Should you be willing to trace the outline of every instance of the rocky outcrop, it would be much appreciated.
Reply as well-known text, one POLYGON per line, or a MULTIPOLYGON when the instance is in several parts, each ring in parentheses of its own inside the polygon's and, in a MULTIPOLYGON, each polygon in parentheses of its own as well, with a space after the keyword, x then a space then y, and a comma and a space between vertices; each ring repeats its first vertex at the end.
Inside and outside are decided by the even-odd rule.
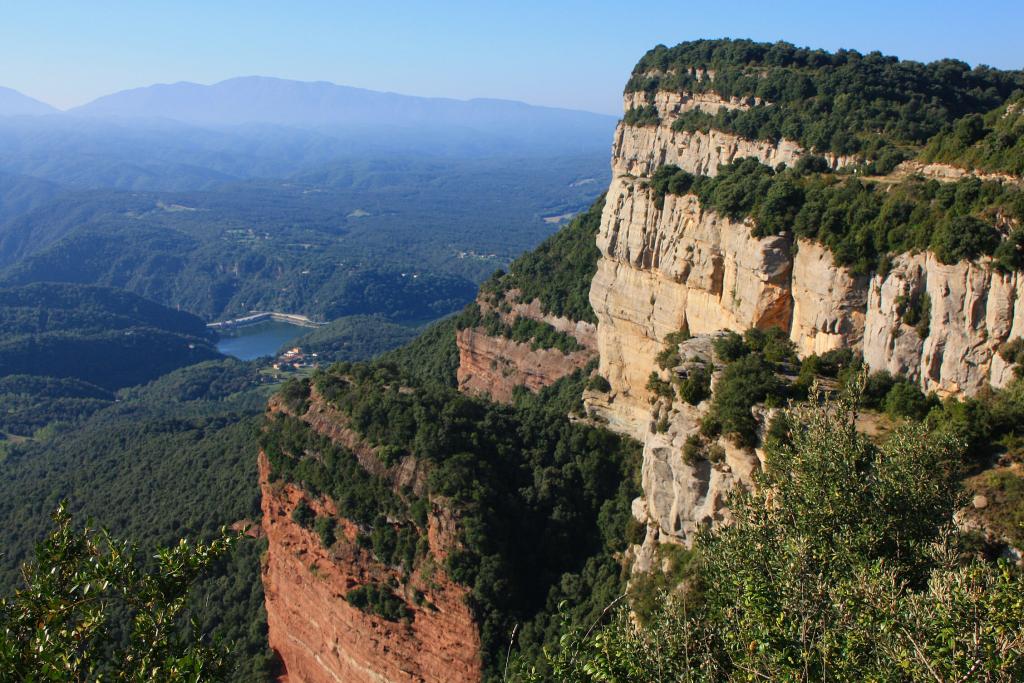
MULTIPOLYGON (((650 101, 644 93, 627 94, 626 108, 655 104, 661 121, 655 126, 619 125, 613 148, 613 174, 597 238, 601 255, 589 297, 598 319, 599 373, 610 382, 609 392, 588 391, 584 399, 590 416, 644 442, 644 498, 635 505, 635 513, 656 528, 649 536, 687 543, 698 526, 724 519, 723 494, 737 482, 746 481, 757 466, 756 453, 731 451, 719 466, 685 464, 680 451, 687 435, 696 432, 697 408, 672 408, 667 432, 655 434, 653 426, 661 404, 646 386, 667 335, 682 329, 696 336, 724 330, 777 327, 787 332, 802 357, 845 347, 861 351, 871 368, 905 375, 943 396, 973 394, 990 383, 1000 387, 1014 376, 998 353, 1001 344, 1024 333, 1024 276, 999 273, 985 260, 944 265, 931 254, 906 254, 895 258, 889 272, 868 277, 855 275, 836 266, 829 251, 818 243, 781 236, 753 238, 750 223, 734 221, 702 209, 696 197, 667 195, 659 208, 647 181, 661 164, 675 164, 692 173, 714 175, 718 165, 751 155, 770 165, 794 163, 804 152, 794 141, 754 142, 716 131, 691 133, 673 131, 671 124, 682 111, 748 107, 755 103, 658 92, 650 101)), ((944 169, 907 166, 903 172, 941 173, 944 169)), ((852 163, 852 158, 830 158, 833 167, 852 163)))
MULTIPOLYGON (((329 499, 313 496, 294 484, 273 480, 267 458, 261 453, 259 467, 263 517, 262 528, 269 544, 262 568, 270 643, 285 668, 282 680, 294 683, 384 683, 473 682, 481 680, 479 628, 467 604, 468 589, 449 580, 443 569, 443 558, 455 542, 456 523, 441 505, 432 504, 428 519, 429 558, 405 576, 400 568, 384 565, 357 542, 357 526, 340 518, 336 542, 327 549, 315 532, 294 521, 292 513, 302 500, 319 516, 337 517, 337 510, 329 499), (407 604, 409 617, 395 622, 357 608, 345 599, 355 587, 387 586, 407 604)), ((345 426, 315 400, 303 418, 316 430, 337 439, 345 426)), ((417 478, 416 467, 397 467, 392 480, 412 486, 417 478)), ((347 439, 357 446, 358 438, 349 432, 347 439)))
POLYGON ((819 354, 838 348, 856 345, 864 336, 868 286, 868 277, 854 276, 844 269, 835 267, 831 254, 824 246, 808 240, 799 240, 793 262, 792 276, 789 289, 793 302, 793 314, 789 335, 796 345, 799 356, 819 354))
POLYGON ((750 327, 788 326, 792 313, 790 239, 783 237, 751 238, 749 224, 731 221, 712 212, 704 212, 695 196, 665 196, 663 209, 656 208, 650 191, 634 180, 619 176, 612 181, 597 242, 602 254, 589 296, 599 320, 597 339, 600 360, 599 373, 611 382, 612 393, 591 399, 588 406, 613 426, 643 441, 647 433, 650 395, 645 386, 665 336, 684 328, 696 335, 727 329, 745 330, 750 327))
MULTIPOLYGON (((643 497, 634 501, 633 512, 636 519, 650 528, 642 548, 635 551, 640 561, 634 568, 638 571, 648 571, 643 559, 653 556, 652 545, 666 542, 691 544, 697 532, 730 519, 725 499, 737 483, 750 483, 753 474, 761 468, 760 454, 755 450, 736 447, 724 436, 703 443, 701 456, 685 455, 686 440, 699 433, 701 418, 708 412, 709 400, 695 406, 680 401, 658 399, 654 409, 665 422, 661 431, 649 430, 644 442, 641 476, 643 497), (718 451, 716 456, 708 457, 712 451, 718 451)), ((698 363, 706 367, 721 367, 712 350, 712 344, 717 334, 695 336, 679 344, 679 353, 685 362, 683 367, 661 372, 662 375, 685 374, 686 368, 698 363)), ((720 372, 714 372, 712 387, 717 383, 720 372)))
POLYGON ((471 328, 458 331, 456 338, 460 356, 460 361, 457 375, 459 390, 467 394, 485 396, 496 402, 511 402, 515 389, 522 386, 534 392, 555 383, 559 379, 586 365, 594 356, 593 352, 586 349, 568 354, 563 353, 557 349, 533 349, 530 343, 519 343, 507 338, 490 336, 480 329, 471 328))
POLYGON ((572 320, 544 313, 539 301, 518 302, 518 291, 513 290, 506 293, 500 305, 485 296, 479 297, 477 303, 483 313, 496 313, 506 324, 512 324, 516 318, 527 318, 550 325, 557 331, 574 337, 583 348, 566 354, 555 348, 533 348, 532 343, 520 343, 504 337, 490 335, 482 328, 468 328, 457 331, 456 341, 459 352, 459 364, 457 375, 459 390, 467 394, 485 396, 497 402, 511 402, 515 388, 521 386, 535 392, 587 365, 596 355, 596 326, 588 322, 572 320))

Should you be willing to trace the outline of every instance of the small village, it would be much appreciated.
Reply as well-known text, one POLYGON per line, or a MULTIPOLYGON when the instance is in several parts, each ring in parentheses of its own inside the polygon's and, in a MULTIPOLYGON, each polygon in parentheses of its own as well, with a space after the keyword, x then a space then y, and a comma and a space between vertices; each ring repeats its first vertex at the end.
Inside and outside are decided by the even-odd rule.
POLYGON ((280 354, 274 361, 272 366, 275 371, 286 373, 287 372, 295 372, 306 369, 314 369, 319 367, 318 353, 306 353, 299 347, 293 347, 280 354))

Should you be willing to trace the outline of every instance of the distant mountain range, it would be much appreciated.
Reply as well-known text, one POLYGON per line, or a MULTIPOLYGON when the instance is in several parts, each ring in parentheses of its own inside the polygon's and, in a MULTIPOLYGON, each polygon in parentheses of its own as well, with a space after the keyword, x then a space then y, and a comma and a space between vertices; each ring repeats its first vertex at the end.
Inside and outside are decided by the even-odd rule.
POLYGON ((212 85, 185 82, 157 85, 118 92, 73 109, 68 113, 106 118, 162 118, 202 125, 235 125, 253 123, 284 125, 346 126, 355 125, 433 126, 444 125, 490 128, 496 125, 578 125, 606 128, 615 117, 586 112, 529 105, 522 102, 492 99, 461 100, 410 96, 338 85, 327 82, 303 82, 274 78, 254 76, 229 79, 212 85))
POLYGON ((0 87, 0 116, 35 116, 58 113, 57 109, 49 105, 34 99, 10 88, 0 87))
POLYGON ((303 82, 263 77, 243 77, 208 85, 183 82, 121 91, 64 112, 8 89, 0 89, 0 173, 43 179, 71 187, 178 190, 255 177, 282 177, 341 159, 417 156, 459 158, 563 156, 567 154, 606 156, 616 121, 613 116, 492 99, 461 100, 407 96, 318 82, 303 82))
POLYGON ((464 100, 411 96, 344 86, 326 82, 306 82, 256 76, 229 79, 212 85, 184 82, 156 85, 117 92, 64 112, 10 89, 0 88, 0 116, 35 116, 51 114, 120 123, 172 121, 197 126, 214 128, 259 125, 286 126, 323 130, 382 129, 450 129, 475 131, 485 134, 551 135, 576 140, 597 136, 605 142, 616 117, 588 112, 531 105, 517 101, 493 99, 464 100))

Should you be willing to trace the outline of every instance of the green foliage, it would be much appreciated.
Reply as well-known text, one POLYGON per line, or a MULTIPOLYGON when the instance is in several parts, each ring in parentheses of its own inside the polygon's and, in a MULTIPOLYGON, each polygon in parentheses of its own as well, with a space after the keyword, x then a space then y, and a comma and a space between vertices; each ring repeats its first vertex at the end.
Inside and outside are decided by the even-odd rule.
POLYGON ((1000 235, 992 225, 973 216, 958 216, 940 224, 932 239, 932 246, 936 254, 943 263, 951 264, 963 260, 970 260, 984 254, 992 254, 1000 242, 1000 235))
POLYGON ((677 388, 681 399, 691 405, 697 405, 711 396, 711 371, 704 365, 697 367, 692 367, 687 371, 686 376, 677 382, 677 388))
POLYGON ((705 454, 705 449, 706 443, 703 437, 699 434, 695 433, 690 433, 684 442, 682 453, 682 458, 684 463, 692 467, 696 466, 700 461, 706 459, 705 454))
POLYGON ((716 355, 723 361, 727 363, 734 361, 750 353, 750 349, 744 340, 743 336, 733 331, 729 331, 713 341, 713 348, 716 355))
MULTIPOLYGON (((191 315, 169 309, 128 293, 106 288, 69 284, 47 283, 0 290, 0 376, 25 375, 80 381, 110 391, 149 381, 176 368, 219 357, 212 345, 212 337, 201 320, 191 315)), ((54 411, 66 413, 76 402, 66 402, 81 390, 79 386, 70 396, 58 391, 54 411)), ((44 411, 48 402, 40 402, 44 411)), ((93 404, 85 409, 99 407, 93 404)))
POLYGON ((921 420, 927 415, 933 404, 922 392, 917 385, 905 380, 900 380, 895 383, 886 395, 883 404, 885 412, 892 417, 902 417, 921 420))
POLYGON ((9 285, 56 281, 117 286, 172 308, 180 307, 208 320, 235 317, 256 310, 290 311, 329 321, 351 315, 378 315, 395 322, 418 325, 459 310, 475 296, 481 280, 551 234, 545 217, 583 211, 608 182, 607 153, 520 159, 413 158, 339 161, 285 181, 218 182, 206 191, 164 192, 118 192, 106 190, 62 193, 0 232, 0 280, 9 285))
POLYGON ((635 126, 657 126, 660 122, 660 118, 657 108, 653 103, 638 107, 632 107, 624 114, 623 121, 626 125, 635 126))
POLYGON ((706 417, 707 426, 703 431, 713 434, 719 431, 729 437, 736 445, 751 447, 756 445, 758 424, 751 411, 752 407, 781 389, 781 382, 776 376, 774 367, 759 353, 751 353, 741 357, 727 365, 715 389, 710 409, 706 417))
MULTIPOLYGON (((339 514, 370 529, 381 516, 401 513, 405 506, 385 481, 368 473, 359 463, 354 454, 314 431, 304 422, 291 416, 278 413, 269 419, 260 437, 260 445, 271 463, 271 479, 296 482, 312 495, 327 494, 337 504, 339 514)), ((312 524, 312 511, 305 517, 312 524)))
MULTIPOLYGON (((48 515, 63 494, 77 517, 94 519, 114 534, 139 544, 142 558, 152 558, 157 547, 173 545, 184 535, 206 543, 218 537, 220 527, 260 516, 259 493, 253 459, 258 450, 256 436, 268 394, 255 367, 235 360, 221 360, 177 370, 147 385, 121 391, 118 399, 49 442, 31 441, 12 445, 0 481, 0 546, 0 588, 11 592, 20 582, 19 564, 31 558, 32 544, 47 532, 48 515)), ((232 654, 230 681, 265 680, 273 657, 267 646, 259 556, 265 545, 253 539, 241 538, 229 555, 214 562, 186 609, 204 633, 229 644, 232 654)), ((119 607, 111 620, 114 645, 126 646, 132 617, 119 607)), ((153 561, 147 560, 144 570, 153 571, 153 561)))
POLYGON ((600 374, 594 374, 588 381, 586 386, 588 390, 597 391, 601 393, 607 393, 611 390, 611 386, 608 380, 600 374))
POLYGON ((5 680, 59 680, 178 681, 223 680, 229 671, 224 651, 203 641, 197 623, 181 633, 191 588, 216 561, 229 553, 233 540, 225 536, 210 543, 191 543, 183 539, 173 547, 156 549, 153 569, 144 571, 138 547, 87 527, 80 531, 74 528, 64 504, 53 514, 54 528, 36 548, 34 560, 24 566, 24 585, 12 596, 0 601, 0 676, 5 680), (115 645, 117 606, 122 603, 133 616, 126 644, 115 645))
POLYGON ((932 409, 928 416, 927 422, 933 429, 962 438, 968 446, 968 462, 975 466, 989 462, 995 454, 1002 454, 1016 461, 1024 460, 1024 380, 1018 377, 1009 383, 1004 389, 984 391, 975 396, 960 400, 948 399, 932 409))
MULTIPOLYGON (((947 59, 926 64, 898 59, 875 52, 864 55, 852 50, 829 52, 796 47, 787 43, 760 43, 727 39, 684 42, 671 49, 660 45, 647 53, 634 69, 626 91, 714 92, 726 99, 739 98, 753 105, 747 109, 721 109, 714 116, 695 111, 680 116, 675 125, 688 131, 711 127, 754 140, 793 139, 809 150, 839 154, 859 153, 873 159, 918 147, 970 114, 983 114, 1003 105, 1013 92, 1024 87, 1024 75, 1018 71, 1001 71, 982 66, 972 69, 962 62, 947 59), (713 71, 713 77, 705 76, 705 70, 713 71)), ((996 153, 991 163, 1002 168, 1003 154, 996 153)), ((1005 136, 997 144, 1003 150, 1005 136)))
POLYGON ((291 519, 302 527, 307 529, 311 528, 316 517, 315 513, 309 506, 305 499, 301 499, 292 512, 291 519))
POLYGON ((403 619, 408 619, 411 615, 411 611, 403 600, 394 594, 389 588, 373 584, 368 584, 351 589, 345 596, 345 600, 355 607, 367 613, 374 614, 390 621, 399 621, 403 619))
POLYGON ((391 322, 379 316, 356 315, 339 318, 295 340, 294 345, 301 347, 305 353, 316 353, 321 362, 355 361, 374 357, 382 353, 401 346, 413 340, 417 334, 417 328, 391 322))
POLYGON ((286 408, 294 415, 303 415, 308 409, 309 405, 310 387, 310 383, 309 379, 303 378, 291 378, 284 382, 279 391, 278 395, 286 408))
POLYGON ((930 333, 931 299, 926 291, 913 295, 908 299, 902 296, 898 297, 895 304, 903 309, 901 319, 903 323, 913 326, 922 340, 930 333))
POLYGON ((667 334, 663 342, 663 349, 657 355, 655 359, 658 366, 663 369, 670 369, 679 365, 682 361, 679 351, 679 345, 690 338, 688 330, 684 328, 675 332, 667 334))
POLYGON ((689 192, 694 182, 694 176, 673 164, 658 166, 650 180, 650 186, 653 193, 655 206, 659 209, 663 208, 665 194, 683 195, 689 192))
POLYGON ((924 161, 949 163, 965 168, 997 173, 1006 173, 1018 176, 1024 175, 1024 95, 1019 95, 984 115, 974 114, 967 115, 932 138, 922 153, 924 161))
POLYGON ((790 440, 768 442, 766 471, 753 490, 739 490, 730 501, 734 523, 703 535, 697 542, 700 581, 710 587, 696 604, 686 595, 671 597, 641 627, 623 610, 606 626, 589 632, 567 626, 560 651, 549 659, 556 680, 572 682, 673 680, 686 681, 757 680, 1015 680, 1024 674, 1024 620, 1021 602, 1024 574, 1006 564, 991 564, 963 553, 951 519, 963 500, 956 485, 959 444, 914 425, 904 425, 880 447, 854 429, 856 394, 833 402, 803 404, 789 416, 790 440))
MULTIPOLYGON (((398 367, 412 381, 418 384, 435 384, 446 387, 455 387, 457 383, 456 375, 459 364, 459 352, 456 344, 455 333, 461 316, 453 316, 429 326, 409 344, 381 356, 382 361, 398 367)), ((472 312, 473 303, 466 308, 472 312)))
POLYGON ((767 362, 776 364, 785 363, 795 364, 797 360, 795 346, 782 329, 773 327, 766 330, 751 328, 744 333, 744 344, 754 353, 761 354, 767 362))
POLYGON ((1015 373, 1019 375, 1024 371, 1024 338, 1018 337, 1004 343, 998 351, 1002 359, 1008 363, 1014 366, 1015 373))
POLYGON ((1024 542, 1024 478, 1011 469, 1000 468, 983 472, 971 482, 974 490, 988 498, 988 506, 984 511, 984 520, 987 528, 998 534, 1016 548, 1024 542))
POLYGON ((109 405, 115 399, 112 392, 76 379, 44 377, 29 375, 10 375, 0 378, 0 404, 4 407, 0 414, 0 431, 23 436, 29 436, 52 423, 72 425, 86 419, 92 414, 109 405))
POLYGON ((945 264, 997 253, 1000 268, 1017 268, 1024 260, 1019 251, 1024 235, 1011 234, 1010 240, 1001 240, 997 227, 1007 220, 1024 221, 1024 190, 1014 185, 968 177, 948 184, 911 177, 892 183, 825 174, 802 174, 798 169, 777 171, 749 157, 721 167, 716 177, 698 177, 689 189, 699 197, 702 206, 736 220, 754 218, 753 236, 763 237, 786 232, 827 245, 837 263, 861 274, 879 270, 889 255, 910 251, 932 249, 945 264))
POLYGON ((598 322, 589 301, 590 283, 596 271, 599 254, 595 241, 604 205, 604 196, 595 201, 586 212, 581 214, 535 249, 516 259, 510 266, 508 274, 500 274, 483 285, 482 290, 502 297, 510 290, 518 290, 521 303, 538 299, 544 312, 577 321, 598 322))
MULTIPOLYGON (((642 625, 648 626, 656 614, 663 609, 666 595, 671 593, 696 573, 697 558, 695 552, 679 545, 664 543, 657 546, 651 571, 639 574, 633 577, 628 591, 629 605, 642 625)), ((691 601, 694 596, 693 590, 686 594, 691 601)))
POLYGON ((656 371, 652 371, 648 377, 648 381, 645 388, 656 396, 664 398, 672 401, 675 397, 675 393, 671 383, 665 380, 661 379, 659 375, 656 371))

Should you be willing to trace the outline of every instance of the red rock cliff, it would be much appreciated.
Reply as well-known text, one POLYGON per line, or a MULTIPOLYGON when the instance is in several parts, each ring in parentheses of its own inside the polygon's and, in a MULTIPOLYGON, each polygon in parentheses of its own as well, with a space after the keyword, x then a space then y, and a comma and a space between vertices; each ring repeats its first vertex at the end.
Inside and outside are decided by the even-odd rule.
MULTIPOLYGON (((316 514, 336 516, 337 510, 329 499, 314 498, 294 484, 272 480, 267 456, 260 454, 259 466, 264 532, 268 540, 268 551, 262 567, 270 645, 281 658, 285 670, 281 680, 291 683, 323 683, 472 682, 481 680, 479 629, 466 603, 467 589, 450 581, 440 564, 454 540, 455 523, 441 507, 434 505, 429 517, 428 537, 431 557, 404 578, 400 569, 379 563, 370 551, 357 546, 355 525, 341 518, 335 544, 326 549, 316 533, 293 520, 292 513, 303 499, 316 514), (401 621, 390 621, 349 604, 344 597, 356 587, 370 585, 395 585, 395 591, 405 602, 411 616, 401 621)), ((337 441, 346 430, 329 408, 316 400, 303 418, 321 433, 331 424, 330 436, 337 441)), ((406 479, 414 467, 395 476, 406 479)), ((350 431, 345 437, 355 439, 350 431)))
POLYGON ((504 311, 480 297, 477 302, 483 312, 495 312, 506 324, 513 324, 516 318, 528 318, 550 325, 556 330, 574 337, 583 348, 568 354, 556 349, 534 349, 530 343, 518 343, 508 338, 490 335, 482 328, 469 328, 458 331, 456 338, 460 359, 457 377, 460 391, 468 394, 484 396, 498 402, 510 402, 516 387, 523 386, 534 392, 551 385, 596 358, 596 325, 584 322, 578 322, 545 314, 536 300, 527 304, 517 302, 515 289, 506 295, 504 311))

